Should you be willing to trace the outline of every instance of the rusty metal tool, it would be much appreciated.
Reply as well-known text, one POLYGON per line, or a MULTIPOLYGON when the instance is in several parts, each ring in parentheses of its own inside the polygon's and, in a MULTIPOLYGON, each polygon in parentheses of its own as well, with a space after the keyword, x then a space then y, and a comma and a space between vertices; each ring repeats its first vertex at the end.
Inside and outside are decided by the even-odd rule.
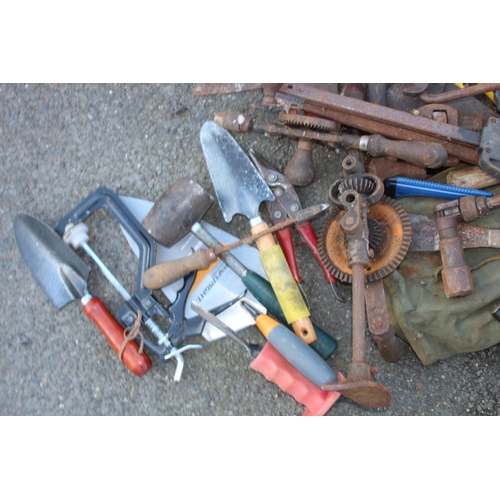
POLYGON ((467 87, 461 88, 447 92, 434 94, 430 94, 426 92, 427 86, 429 84, 417 84, 416 86, 410 87, 404 90, 405 95, 416 95, 422 101, 426 103, 443 103, 467 97, 477 96, 478 95, 489 92, 493 92, 500 89, 500 83, 480 83, 467 87))
POLYGON ((387 83, 368 83, 368 89, 369 101, 373 103, 385 106, 387 102, 387 83))
MULTIPOLYGON (((303 209, 298 195, 295 189, 285 176, 275 169, 271 165, 265 158, 254 150, 250 149, 249 154, 259 172, 275 196, 275 201, 266 201, 266 208, 274 225, 295 219, 295 214, 303 209)), ((317 237, 309 221, 294 221, 293 226, 300 236, 298 245, 305 244, 309 249, 320 266, 327 282, 331 287, 335 297, 340 302, 346 302, 337 285, 337 280, 324 265, 319 254, 317 237)), ((283 251, 295 280, 299 285, 303 280, 299 273, 294 250, 291 228, 287 226, 275 233, 283 251)))
MULTIPOLYGON (((285 168, 284 173, 287 178, 293 185, 303 187, 312 183, 315 178, 315 173, 313 165, 312 150, 312 141, 307 138, 299 138, 296 150, 292 158, 285 168)), ((278 116, 278 123, 283 124, 287 126, 324 132, 333 132, 339 129, 339 125, 332 121, 311 116, 301 115, 295 111, 290 113, 280 112, 278 116)))
MULTIPOLYGON (((440 240, 439 234, 435 218, 417 214, 408 214, 411 226, 412 238, 409 250, 411 252, 431 252, 440 250, 439 244, 440 240)), ((457 228, 463 249, 474 248, 500 248, 500 230, 474 226, 459 221, 457 228)))
MULTIPOLYGON (((410 84, 400 83, 393 84, 388 85, 387 96, 387 102, 386 106, 409 113, 434 119, 457 126, 476 131, 481 131, 484 125, 490 117, 500 118, 498 111, 486 103, 476 97, 469 97, 463 98, 447 103, 435 103, 425 104, 417 95, 411 96, 404 93, 410 84)), ((445 84, 429 84, 426 92, 432 95, 457 90, 457 84, 453 83, 445 84)))
MULTIPOLYGON (((312 148, 313 144, 311 140, 307 138, 299 138, 296 150, 292 158, 283 171, 288 180, 295 186, 306 186, 312 183, 315 178, 315 173, 313 163, 312 148)), ((278 116, 278 122, 291 127, 297 127, 301 129, 309 129, 324 132, 338 132, 341 125, 333 121, 320 118, 310 114, 306 114, 302 113, 297 110, 289 110, 289 112, 280 112, 278 116)), ((316 88, 323 88, 338 94, 338 84, 314 84, 316 88)))
MULTIPOLYGON (((275 197, 246 154, 229 132, 212 121, 206 121, 201 128, 200 137, 207 166, 219 203, 224 219, 228 224, 237 213, 249 219, 252 233, 255 234, 268 227, 259 214, 260 204, 266 200, 272 201, 275 197)), ((269 234, 256 240, 260 253, 261 261, 288 322, 299 337, 307 343, 315 342, 316 336, 307 306, 291 273, 281 248, 276 242, 273 236, 269 234)))
POLYGON ((270 107, 274 106, 274 97, 277 90, 281 87, 282 83, 196 83, 192 89, 192 93, 196 95, 207 95, 222 94, 252 90, 263 88, 263 104, 270 107))
POLYGON ((481 134, 481 141, 479 145, 478 151, 480 154, 478 165, 483 171, 499 180, 500 180, 500 122, 497 118, 491 117, 487 122, 481 134))
POLYGON ((425 180, 428 176, 425 168, 398 161, 397 159, 388 157, 380 157, 378 158, 369 158, 364 161, 366 172, 377 176, 384 180, 389 177, 401 176, 425 180))
MULTIPOLYGON (((286 109, 297 109, 317 115, 366 132, 377 134, 393 139, 407 141, 419 141, 435 143, 442 145, 450 156, 474 165, 478 165, 479 155, 477 149, 481 142, 481 133, 470 130, 383 106, 303 85, 289 84, 284 84, 276 95, 277 103, 286 109)), ((422 164, 413 161, 410 163, 422 164)))
MULTIPOLYGON (((101 300, 89 293, 87 284, 90 271, 89 267, 60 237, 55 231, 46 224, 29 214, 23 213, 16 215, 13 225, 16 241, 25 262, 32 273, 56 308, 60 309, 73 300, 80 299, 85 313, 101 331, 116 353, 119 353, 125 339, 125 334, 124 330, 111 315, 101 300)), ((138 351, 138 345, 134 342, 128 342, 122 353, 122 362, 137 376, 143 376, 152 366, 150 359, 147 354, 138 351)))
POLYGON ((331 230, 338 222, 337 239, 342 235, 347 268, 336 276, 349 277, 352 284, 352 361, 349 365, 346 380, 335 383, 323 385, 324 390, 335 390, 363 405, 375 408, 382 408, 389 405, 392 398, 388 389, 373 379, 378 370, 366 363, 366 346, 365 323, 367 314, 370 329, 384 359, 390 362, 397 362, 402 354, 402 346, 389 326, 381 279, 401 262, 408 248, 411 237, 408 233, 408 226, 398 213, 391 214, 391 210, 382 209, 383 216, 376 221, 373 212, 370 220, 370 210, 378 206, 384 206, 382 181, 375 176, 363 173, 363 166, 348 157, 343 161, 344 173, 348 174, 334 183, 330 190, 330 197, 338 210, 329 221, 321 235, 320 250, 324 256, 330 258, 324 263, 339 271, 337 252, 331 252, 332 247, 327 241, 332 241, 331 230), (386 256, 377 261, 377 251, 386 256), (387 260, 387 251, 393 256, 387 260), (392 214, 395 223, 389 222, 392 214), (396 238, 386 238, 392 233, 396 238))
POLYGON ((226 245, 216 249, 212 247, 201 249, 184 258, 167 261, 155 265, 146 270, 143 276, 144 284, 149 289, 159 289, 174 282, 193 271, 198 270, 207 269, 218 257, 221 254, 244 244, 252 244, 259 238, 272 233, 280 233, 293 224, 305 224, 329 208, 329 204, 319 204, 305 209, 301 209, 295 213, 295 217, 276 223, 272 226, 258 233, 239 240, 229 245, 226 245))
POLYGON ((443 265, 442 276, 445 295, 449 298, 461 297, 472 294, 474 289, 471 271, 465 261, 464 251, 458 229, 458 222, 472 222, 493 209, 500 206, 500 195, 489 198, 482 196, 477 197, 467 196, 459 199, 436 205, 433 210, 436 218, 436 223, 440 240, 439 245, 443 265))
POLYGON ((401 341, 396 338, 394 330, 390 324, 384 290, 383 281, 380 279, 370 283, 365 283, 365 303, 368 323, 368 327, 373 339, 377 345, 382 358, 389 363, 394 363, 400 360, 403 354, 403 345, 401 341))
MULTIPOLYGON (((214 118, 215 123, 227 130, 238 132, 254 131, 260 133, 272 135, 279 135, 301 139, 315 140, 333 144, 338 144, 345 148, 355 148, 366 152, 372 156, 391 156, 428 168, 437 168, 445 164, 448 158, 446 150, 441 144, 427 142, 405 141, 396 141, 390 140, 378 134, 357 136, 353 134, 337 133, 295 128, 288 126, 256 120, 251 117, 235 112, 218 112, 214 118)), ((358 99, 340 96, 344 99, 348 99, 357 103, 370 104, 358 99)), ((316 108, 314 114, 324 117, 326 112, 316 108)), ((294 119, 290 118, 290 122, 294 119)))

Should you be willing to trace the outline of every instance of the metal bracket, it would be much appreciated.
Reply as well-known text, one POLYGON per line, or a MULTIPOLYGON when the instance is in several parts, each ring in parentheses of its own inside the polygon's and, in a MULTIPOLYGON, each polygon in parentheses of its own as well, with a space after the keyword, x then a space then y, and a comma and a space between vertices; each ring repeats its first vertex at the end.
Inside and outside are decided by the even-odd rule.
POLYGON ((483 129, 480 144, 478 149, 479 155, 479 167, 488 174, 500 180, 500 121, 495 118, 491 117, 483 129))

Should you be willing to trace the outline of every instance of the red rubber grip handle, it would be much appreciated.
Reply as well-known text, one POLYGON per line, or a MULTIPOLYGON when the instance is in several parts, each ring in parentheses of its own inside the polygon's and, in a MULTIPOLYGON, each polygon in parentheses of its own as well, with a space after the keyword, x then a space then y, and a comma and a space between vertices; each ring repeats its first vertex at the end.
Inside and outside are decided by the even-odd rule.
POLYGON ((326 282, 337 282, 336 278, 330 273, 323 263, 320 256, 318 248, 318 241, 311 224, 309 221, 303 222, 305 223, 295 225, 295 229, 297 230, 301 237, 301 241, 299 244, 305 243, 311 251, 314 257, 319 264, 325 276, 326 282))
MULTIPOLYGON (((106 338, 116 353, 118 354, 125 337, 124 330, 113 317, 106 308, 102 301, 96 297, 92 297, 83 307, 84 312, 100 330, 106 338)), ((123 363, 128 367, 131 372, 138 376, 144 375, 152 366, 150 359, 146 353, 139 354, 137 345, 134 341, 130 341, 126 346, 123 352, 122 359, 123 363)))
MULTIPOLYGON (((274 383, 284 392, 292 396, 297 402, 306 406, 303 416, 321 416, 326 414, 340 396, 340 393, 335 391, 324 391, 311 382, 296 369, 268 342, 251 364, 250 368, 260 373, 269 381, 274 383)), ((339 373, 339 381, 343 378, 339 373)))
POLYGON ((300 277, 294 251, 293 241, 290 227, 279 230, 275 233, 279 243, 282 248, 284 254, 287 262, 290 268, 292 275, 294 279, 297 283, 301 283, 302 281, 301 277, 300 277))

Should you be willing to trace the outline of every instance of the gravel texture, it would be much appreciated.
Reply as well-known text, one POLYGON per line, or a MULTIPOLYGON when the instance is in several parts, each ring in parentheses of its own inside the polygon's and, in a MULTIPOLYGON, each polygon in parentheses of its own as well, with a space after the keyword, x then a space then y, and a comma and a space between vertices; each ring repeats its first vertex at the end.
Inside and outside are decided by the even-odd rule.
MULTIPOLYGON (((305 408, 248 367, 250 361, 240 346, 228 339, 205 344, 202 350, 186 352, 184 373, 179 384, 173 381, 174 363, 163 364, 154 358, 152 368, 143 378, 134 377, 120 362, 96 327, 86 318, 78 300, 57 311, 26 267, 15 242, 12 225, 16 213, 27 211, 54 227, 58 220, 97 187, 105 185, 120 194, 153 201, 178 178, 189 175, 214 195, 199 140, 200 126, 221 110, 238 111, 273 122, 277 113, 261 106, 261 90, 215 96, 194 96, 189 84, 119 85, 33 84, 26 85, 2 84, 0 88, 0 257, 3 348, 0 353, 0 415, 251 415, 286 416, 301 415, 305 408)), ((374 342, 367 338, 367 361, 379 367, 378 381, 390 390, 393 400, 388 409, 370 410, 341 396, 327 416, 414 415, 499 415, 498 382, 500 347, 455 357, 424 368, 410 347, 405 343, 403 359, 393 365, 383 361, 374 342)), ((328 362, 345 375, 351 354, 350 341, 351 319, 350 286, 340 285, 348 303, 336 303, 319 267, 304 246, 295 249, 313 319, 340 341, 338 350, 328 362)), ((134 290, 136 262, 113 218, 101 210, 88 219, 92 246, 130 292, 134 290)), ((303 205, 328 201, 328 188, 339 176, 345 151, 315 143, 313 151, 317 180, 310 186, 298 189, 303 205)), ((278 169, 283 169, 295 151, 296 140, 247 133, 235 137, 245 150, 251 147, 265 155, 278 169)), ((123 301, 94 266, 89 283, 90 292, 102 299, 113 314, 123 301)), ((206 220, 237 236, 247 235, 249 221, 239 216, 226 225, 216 202, 206 215, 206 220)), ((244 335, 256 342, 263 341, 256 328, 249 329, 244 335)))

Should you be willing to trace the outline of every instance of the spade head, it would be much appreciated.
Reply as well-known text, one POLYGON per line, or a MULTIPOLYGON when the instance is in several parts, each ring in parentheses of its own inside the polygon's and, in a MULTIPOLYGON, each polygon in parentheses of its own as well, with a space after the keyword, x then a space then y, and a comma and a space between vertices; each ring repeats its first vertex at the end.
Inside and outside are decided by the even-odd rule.
POLYGON ((265 200, 274 201, 274 195, 250 159, 229 132, 212 121, 208 121, 203 124, 200 133, 200 139, 207 166, 225 222, 229 223, 235 214, 240 214, 250 219, 258 217, 260 204, 265 200))
POLYGON ((62 239, 51 227, 29 214, 21 213, 16 216, 13 224, 16 241, 22 256, 30 270, 57 309, 76 299, 82 298, 87 292, 87 283, 90 272, 90 268, 62 239))
POLYGON ((184 177, 175 182, 171 187, 162 193, 144 219, 142 224, 149 234, 158 242, 166 247, 170 247, 188 233, 193 225, 201 220, 214 201, 213 197, 208 193, 197 183, 188 177, 184 177))

